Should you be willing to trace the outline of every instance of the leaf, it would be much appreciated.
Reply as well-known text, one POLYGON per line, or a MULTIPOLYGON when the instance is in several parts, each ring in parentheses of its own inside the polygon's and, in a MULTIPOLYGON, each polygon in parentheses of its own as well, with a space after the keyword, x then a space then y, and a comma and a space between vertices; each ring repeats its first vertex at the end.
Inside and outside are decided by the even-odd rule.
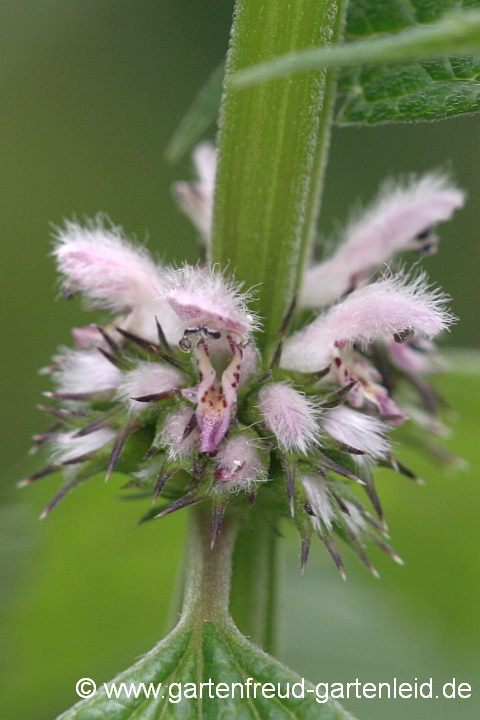
MULTIPOLYGON (((433 120, 438 120, 480 110, 480 57, 467 58, 451 57, 438 60, 418 62, 395 66, 387 65, 381 67, 345 70, 340 73, 338 90, 339 96, 336 118, 337 125, 355 125, 433 120)), ((406 28, 435 21, 444 11, 459 7, 457 0, 443 0, 434 4, 423 0, 386 0, 382 3, 353 0, 348 6, 346 39, 351 40, 386 33, 396 32, 406 28)), ((479 0, 467 0, 460 4, 468 8, 480 7, 479 0)))
MULTIPOLYGON (((426 60, 400 65, 387 65, 365 68, 342 69, 339 74, 339 100, 335 121, 340 126, 428 120, 437 120, 480 110, 480 57, 445 57, 440 60, 426 60)), ((457 0, 442 0, 434 4, 427 0, 384 0, 380 3, 375 0, 351 0, 348 6, 345 40, 356 40, 397 32, 436 21, 442 13, 459 7, 457 0)), ((223 85, 223 63, 212 74, 189 109, 167 147, 166 156, 173 163, 190 150, 218 115, 223 85)), ((460 4, 466 8, 480 8, 480 0, 465 0, 460 4)), ((392 38, 387 38, 390 48, 392 38)))
POLYGON ((217 117, 220 104, 223 86, 223 79, 226 65, 222 62, 213 72, 194 100, 171 139, 166 149, 165 154, 167 161, 174 162, 180 160, 201 137, 204 132, 217 117))
POLYGON ((354 67, 360 65, 375 65, 379 63, 393 63, 413 60, 434 58, 456 54, 461 55, 477 55, 480 51, 480 12, 473 10, 469 11, 450 13, 436 23, 423 27, 414 27, 393 35, 379 38, 375 37, 326 47, 316 47, 286 54, 266 63, 255 65, 239 72, 231 79, 232 86, 241 88, 303 71, 339 67, 354 67))
POLYGON ((163 720, 204 718, 210 720, 234 719, 243 720, 354 720, 351 716, 335 701, 317 702, 314 686, 299 677, 244 638, 231 623, 222 628, 207 621, 196 627, 185 618, 170 635, 130 669, 115 678, 114 682, 120 697, 116 698, 110 682, 100 686, 94 696, 82 701, 60 716, 58 720, 150 720, 159 718, 163 720), (130 689, 132 682, 137 689, 141 683, 156 690, 161 685, 156 698, 141 691, 138 698, 128 697, 125 688, 130 689), (292 690, 294 684, 296 694, 303 697, 293 697, 292 690), (200 682, 205 683, 200 697, 200 682), (261 683, 262 687, 254 688, 254 683, 261 683), (105 686, 113 697, 108 697, 105 686))

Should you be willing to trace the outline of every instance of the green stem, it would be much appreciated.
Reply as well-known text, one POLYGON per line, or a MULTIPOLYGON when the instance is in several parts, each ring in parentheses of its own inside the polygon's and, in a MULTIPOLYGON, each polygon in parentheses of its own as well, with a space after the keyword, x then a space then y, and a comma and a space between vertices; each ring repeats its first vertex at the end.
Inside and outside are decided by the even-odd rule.
POLYGON ((264 333, 258 339, 269 356, 275 346, 283 319, 297 289, 315 224, 327 152, 333 99, 334 76, 325 71, 309 72, 297 77, 293 83, 289 78, 280 78, 266 84, 239 90, 230 87, 229 81, 233 73, 257 63, 264 62, 284 53, 315 46, 326 46, 338 39, 341 31, 344 0, 298 0, 288 3, 283 0, 237 0, 231 45, 229 53, 218 141, 219 150, 214 214, 213 261, 225 267, 249 288, 255 286, 258 299, 255 307, 262 319, 264 333))
POLYGON ((227 517, 212 549, 211 544, 212 534, 211 511, 202 505, 190 509, 187 540, 185 587, 184 592, 183 615, 195 617, 200 624, 207 620, 220 623, 230 620, 229 604, 232 558, 238 527, 237 521, 227 517))
POLYGON ((205 507, 197 506, 190 510, 188 531, 183 606, 183 616, 193 618, 199 629, 206 620, 220 625, 234 621, 240 631, 268 652, 275 650, 277 602, 276 588, 277 578, 277 547, 278 537, 273 528, 262 520, 261 513, 252 509, 249 524, 238 532, 239 524, 235 518, 227 517, 212 549, 211 544, 211 513, 205 507))
POLYGON ((236 542, 233 561, 232 589, 230 603, 230 610, 236 625, 242 633, 253 640, 267 652, 275 654, 276 648, 278 599, 277 594, 278 568, 278 536, 274 529, 261 518, 260 513, 252 511, 249 526, 242 529, 236 542))

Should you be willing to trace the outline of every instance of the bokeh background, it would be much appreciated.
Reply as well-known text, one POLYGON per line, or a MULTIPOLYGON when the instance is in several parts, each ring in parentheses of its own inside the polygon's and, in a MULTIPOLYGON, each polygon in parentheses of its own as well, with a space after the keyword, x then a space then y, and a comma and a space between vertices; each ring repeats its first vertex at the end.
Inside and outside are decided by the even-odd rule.
MULTIPOLYGON (((120 482, 92 483, 78 491, 42 524, 36 518, 56 488, 49 478, 22 493, 13 484, 25 474, 30 435, 46 425, 35 407, 47 385, 36 369, 46 364, 57 345, 69 342, 70 326, 87 321, 77 301, 55 301, 55 271, 48 254, 50 226, 75 215, 79 220, 104 210, 130 234, 149 239, 149 246, 167 261, 197 258, 194 231, 173 205, 170 184, 191 174, 188 158, 172 168, 163 160, 164 147, 196 92, 227 50, 233 3, 221 0, 27 0, 0 4, 0 196, 2 244, 1 281, 3 331, 1 347, 3 426, 0 497, 0 624, 1 714, 5 720, 50 720, 75 701, 74 683, 85 675, 104 682, 162 637, 175 575, 182 556, 184 517, 178 516, 137 528, 135 524, 144 507, 115 501, 120 482)), ((282 659, 314 681, 401 681, 468 682, 474 687, 471 700, 352 700, 344 704, 361 718, 469 719, 478 716, 480 694, 478 645, 480 638, 478 509, 480 500, 478 479, 480 375, 474 358, 439 384, 460 415, 451 447, 469 460, 470 470, 448 477, 424 461, 405 456, 430 482, 422 489, 389 473, 379 480, 396 548, 407 562, 403 569, 375 556, 383 580, 377 582, 347 557, 348 583, 343 585, 319 544, 313 549, 306 576, 300 578, 296 543, 286 532, 282 659)), ((429 273, 454 297, 453 308, 462 321, 444 342, 459 347, 476 348, 479 338, 478 306, 480 118, 467 117, 438 124, 334 130, 321 230, 328 235, 356 198, 370 199, 384 175, 449 166, 470 197, 467 208, 441 229, 441 253, 424 261, 429 273)))

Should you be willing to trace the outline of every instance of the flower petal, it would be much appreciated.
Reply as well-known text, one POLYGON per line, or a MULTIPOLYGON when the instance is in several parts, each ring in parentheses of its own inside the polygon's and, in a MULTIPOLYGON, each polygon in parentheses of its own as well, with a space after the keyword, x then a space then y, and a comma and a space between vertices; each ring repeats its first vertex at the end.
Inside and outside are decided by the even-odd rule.
POLYGON ((186 325, 199 327, 206 326, 214 330, 234 332, 242 336, 251 333, 257 326, 257 322, 254 316, 249 310, 246 303, 249 298, 248 294, 241 294, 239 285, 231 281, 227 281, 221 273, 210 268, 193 267, 187 265, 179 270, 170 272, 166 285, 168 289, 165 296, 173 309, 186 325))
POLYGON ((56 436, 52 444, 52 458, 59 463, 66 463, 94 452, 111 442, 116 436, 115 430, 109 428, 103 428, 86 435, 75 437, 77 430, 67 433, 62 433, 56 436))
POLYGON ((332 346, 351 345, 355 342, 365 346, 374 341, 383 341, 394 335, 412 331, 422 336, 432 337, 447 329, 455 318, 444 308, 448 298, 437 290, 430 290, 423 272, 409 281, 409 277, 402 274, 396 276, 386 275, 381 279, 354 292, 286 341, 281 361, 282 367, 303 372, 315 372, 323 369, 331 362, 332 346))
POLYGON ((60 354, 54 357, 56 368, 52 375, 60 393, 90 393, 101 392, 113 389, 118 386, 122 378, 122 372, 96 349, 88 350, 74 350, 67 348, 62 348, 60 354))
POLYGON ((363 452, 376 459, 386 458, 392 447, 386 437, 387 426, 377 418, 362 414, 350 408, 344 406, 340 406, 323 414, 320 420, 320 425, 325 432, 338 441, 363 452))
POLYGON ((346 238, 331 258, 309 269, 306 274, 301 294, 301 303, 306 306, 317 307, 330 303, 354 288, 374 270, 388 262, 393 256, 401 251, 415 249, 424 254, 434 251, 438 239, 431 229, 438 223, 450 219, 454 211, 464 205, 465 193, 457 188, 446 174, 439 172, 431 172, 418 179, 414 177, 405 184, 386 181, 375 201, 359 216, 353 218, 345 230, 346 238))
POLYGON ((199 179, 191 182, 176 182, 173 187, 174 196, 178 204, 199 231, 205 245, 209 247, 211 236, 211 227, 216 164, 216 151, 213 143, 203 142, 196 147, 193 154, 193 163, 199 179))
POLYGON ((280 447, 286 451, 296 451, 306 454, 310 447, 318 443, 319 429, 317 423, 319 412, 318 408, 306 396, 284 383, 269 383, 260 390, 258 407, 270 431, 275 435, 280 447))
POLYGON ((143 247, 133 245, 127 241, 121 228, 113 226, 106 228, 103 216, 99 215, 84 227, 72 221, 66 221, 65 228, 57 231, 55 247, 53 253, 57 261, 59 271, 64 275, 63 286, 68 293, 81 291, 92 307, 108 308, 116 312, 127 311, 144 302, 160 296, 162 291, 162 269, 155 264, 143 247))
POLYGON ((131 412, 140 411, 148 407, 148 403, 135 401, 133 398, 157 394, 171 391, 185 383, 185 378, 184 374, 175 368, 168 365, 157 362, 146 362, 141 362, 132 370, 124 374, 120 385, 117 392, 120 399, 127 403, 131 412))

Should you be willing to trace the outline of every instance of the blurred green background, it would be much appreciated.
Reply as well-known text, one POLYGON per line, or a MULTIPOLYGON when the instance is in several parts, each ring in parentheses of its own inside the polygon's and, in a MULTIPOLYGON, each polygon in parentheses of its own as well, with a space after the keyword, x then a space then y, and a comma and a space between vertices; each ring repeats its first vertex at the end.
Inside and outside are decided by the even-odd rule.
MULTIPOLYGON (((36 373, 60 343, 70 343, 70 327, 89 321, 77 302, 54 301, 56 277, 49 253, 50 223, 60 224, 65 217, 82 219, 102 210, 140 240, 148 236, 150 247, 167 260, 196 260, 195 233, 171 202, 170 183, 190 176, 189 159, 172 168, 163 161, 164 147, 195 93, 226 51, 233 6, 232 2, 181 0, 27 0, 0 4, 0 146, 3 255, 1 284, 3 329, 2 360, 4 421, 1 460, 4 481, 0 487, 0 622, 1 716, 7 720, 49 720, 76 700, 74 685, 81 676, 105 681, 151 647, 162 635, 177 566, 181 562, 184 517, 178 516, 137 528, 134 523, 144 508, 114 500, 120 481, 86 485, 39 525, 37 517, 56 488, 49 478, 29 490, 15 491, 14 482, 25 474, 29 436, 46 425, 35 407, 48 383, 36 373)), ((471 462, 471 470, 449 478, 417 459, 408 458, 430 482, 422 489, 387 473, 379 481, 396 548, 406 561, 405 569, 375 558, 383 579, 377 583, 347 556, 348 584, 342 584, 320 546, 315 545, 305 578, 299 575, 297 546, 287 532, 282 659, 314 681, 408 681, 433 679, 439 684, 455 678, 473 685, 472 700, 350 701, 345 704, 361 718, 471 719, 479 714, 480 577, 478 524, 479 488, 477 483, 480 381, 475 368, 441 380, 442 389, 461 415, 451 446, 471 462)), ((454 297, 453 308, 462 321, 444 342, 465 347, 478 347, 479 192, 480 138, 478 117, 468 117, 444 123, 334 131, 321 229, 327 236, 357 198, 369 199, 384 175, 435 168, 448 163, 470 197, 467 208, 442 229, 441 253, 424 261, 429 273, 454 297)))

